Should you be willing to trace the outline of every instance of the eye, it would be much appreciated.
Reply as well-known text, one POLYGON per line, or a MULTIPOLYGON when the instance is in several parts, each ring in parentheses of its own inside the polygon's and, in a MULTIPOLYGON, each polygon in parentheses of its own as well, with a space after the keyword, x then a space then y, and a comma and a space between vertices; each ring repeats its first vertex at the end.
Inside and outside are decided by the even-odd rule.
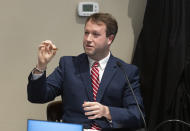
POLYGON ((93 36, 96 37, 100 36, 100 34, 96 32, 95 33, 94 31, 93 36))
POLYGON ((84 34, 87 35, 90 33, 87 31, 86 30, 84 34))

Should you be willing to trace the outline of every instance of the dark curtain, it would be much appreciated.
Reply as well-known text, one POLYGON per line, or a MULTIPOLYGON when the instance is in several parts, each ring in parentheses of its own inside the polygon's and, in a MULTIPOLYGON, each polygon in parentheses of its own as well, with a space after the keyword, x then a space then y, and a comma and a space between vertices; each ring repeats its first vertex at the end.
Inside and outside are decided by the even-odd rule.
MULTIPOLYGON (((179 119, 190 123, 190 25, 190 0, 147 0, 147 4, 143 23, 143 27, 138 39, 132 63, 138 66, 140 70, 141 76, 142 93, 144 101, 147 124, 150 131, 154 128, 161 122, 165 120, 172 119, 179 119)), ((159 131, 189 131, 190 129, 184 125, 177 123, 170 123, 162 127, 159 131)))

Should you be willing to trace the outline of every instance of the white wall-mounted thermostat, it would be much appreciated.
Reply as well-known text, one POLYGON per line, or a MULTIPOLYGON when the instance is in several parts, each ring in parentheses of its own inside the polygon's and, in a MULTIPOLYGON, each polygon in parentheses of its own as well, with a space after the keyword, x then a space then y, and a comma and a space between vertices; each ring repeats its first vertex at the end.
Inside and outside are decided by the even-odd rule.
POLYGON ((99 7, 98 3, 94 2, 80 2, 78 5, 78 15, 81 16, 89 16, 94 13, 98 13, 99 11, 99 7))

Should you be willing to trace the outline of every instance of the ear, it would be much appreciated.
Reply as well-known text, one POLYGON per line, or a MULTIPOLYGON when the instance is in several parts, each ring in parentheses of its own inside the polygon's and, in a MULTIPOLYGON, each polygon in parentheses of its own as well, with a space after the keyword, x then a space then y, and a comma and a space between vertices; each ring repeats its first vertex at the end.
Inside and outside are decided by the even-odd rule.
POLYGON ((114 39, 114 35, 113 34, 109 36, 108 37, 108 45, 112 45, 111 44, 114 39))

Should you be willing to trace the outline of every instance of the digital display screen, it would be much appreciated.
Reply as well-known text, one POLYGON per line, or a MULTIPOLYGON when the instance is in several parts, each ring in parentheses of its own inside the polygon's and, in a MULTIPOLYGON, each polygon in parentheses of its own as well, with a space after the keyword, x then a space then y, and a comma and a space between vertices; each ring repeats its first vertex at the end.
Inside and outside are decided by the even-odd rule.
POLYGON ((78 124, 65 123, 59 122, 41 121, 43 120, 28 120, 27 127, 27 131, 83 131, 83 126, 78 124))
POLYGON ((93 5, 91 4, 87 4, 83 5, 83 11, 86 12, 92 12, 93 10, 93 5))

